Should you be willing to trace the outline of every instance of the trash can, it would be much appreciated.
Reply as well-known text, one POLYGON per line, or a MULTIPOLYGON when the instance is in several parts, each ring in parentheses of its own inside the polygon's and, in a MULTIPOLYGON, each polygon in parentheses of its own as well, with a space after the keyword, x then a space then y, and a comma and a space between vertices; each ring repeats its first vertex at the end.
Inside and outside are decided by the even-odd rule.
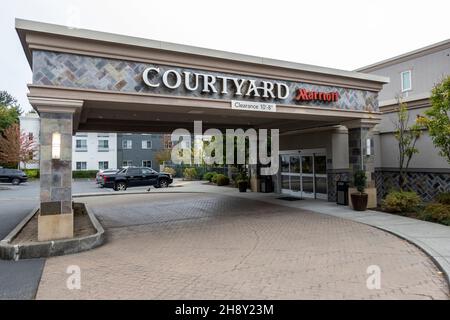
POLYGON ((349 182, 347 181, 337 181, 336 201, 338 205, 348 205, 348 194, 349 182))

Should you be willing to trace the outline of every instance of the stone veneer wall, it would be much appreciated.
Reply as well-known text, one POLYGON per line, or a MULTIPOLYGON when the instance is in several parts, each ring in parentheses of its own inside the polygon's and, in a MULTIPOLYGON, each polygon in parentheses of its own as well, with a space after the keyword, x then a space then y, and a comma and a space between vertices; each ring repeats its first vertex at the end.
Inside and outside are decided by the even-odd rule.
POLYGON ((71 190, 72 178, 72 169, 71 165, 72 157, 72 113, 54 113, 40 112, 41 127, 40 132, 40 195, 41 203, 40 212, 42 215, 51 214, 72 213, 72 194, 71 190), (52 136, 55 131, 61 133, 61 146, 60 159, 52 159, 52 136))
MULTIPOLYGON (((437 172, 417 172, 409 171, 406 176, 406 187, 418 193, 424 201, 431 201, 441 192, 450 191, 450 172, 441 173, 437 172)), ((383 199, 390 190, 399 188, 399 172, 390 170, 375 170, 375 179, 377 190, 377 200, 379 204, 382 198, 383 199)))
POLYGON ((346 170, 327 170, 327 174, 328 194, 328 201, 333 202, 335 202, 337 199, 336 189, 337 181, 351 181, 350 171, 346 170))

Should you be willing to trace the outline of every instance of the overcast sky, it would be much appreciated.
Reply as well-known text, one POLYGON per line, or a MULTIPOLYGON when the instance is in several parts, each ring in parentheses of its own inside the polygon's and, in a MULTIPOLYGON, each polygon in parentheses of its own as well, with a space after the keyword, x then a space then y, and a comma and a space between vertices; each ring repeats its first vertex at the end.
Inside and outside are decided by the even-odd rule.
POLYGON ((0 90, 6 90, 18 99, 24 110, 31 109, 26 96, 27 90, 26 85, 31 82, 31 72, 14 28, 14 18, 21 18, 147 38, 298 62, 341 69, 350 70, 450 38, 450 1, 446 0, 382 0, 378 1, 348 0, 254 0, 191 1, 185 0, 125 0, 1 0, 0 21, 1 42, 0 57, 0 90))

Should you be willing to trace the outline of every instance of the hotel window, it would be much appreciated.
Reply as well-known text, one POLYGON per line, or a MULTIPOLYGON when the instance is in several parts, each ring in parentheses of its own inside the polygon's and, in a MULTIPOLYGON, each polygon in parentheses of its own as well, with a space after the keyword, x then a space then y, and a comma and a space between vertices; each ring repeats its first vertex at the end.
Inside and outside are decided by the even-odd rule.
POLYGON ((165 140, 164 143, 164 148, 167 149, 172 149, 172 141, 170 140, 165 140))
POLYGON ((402 92, 410 91, 412 88, 411 74, 411 70, 409 70, 401 73, 401 88, 402 92))
POLYGON ((150 140, 143 140, 142 143, 142 149, 152 149, 152 141, 150 140))
POLYGON ((98 151, 109 151, 109 141, 107 140, 101 139, 103 140, 98 140, 98 151))
POLYGON ((85 139, 77 139, 76 142, 76 151, 87 151, 87 140, 85 139))
POLYGON ((122 143, 122 148, 125 149, 132 149, 132 140, 123 140, 122 143))
POLYGON ((127 167, 132 166, 132 161, 130 160, 125 160, 122 162, 122 165, 123 167, 127 167))
POLYGON ((76 170, 86 170, 87 168, 87 163, 85 162, 76 162, 76 170))
POLYGON ((142 162, 142 166, 145 167, 152 168, 152 161, 150 160, 143 160, 142 162))
POLYGON ((100 161, 99 160, 98 165, 99 170, 105 170, 109 168, 109 164, 108 161, 100 161))

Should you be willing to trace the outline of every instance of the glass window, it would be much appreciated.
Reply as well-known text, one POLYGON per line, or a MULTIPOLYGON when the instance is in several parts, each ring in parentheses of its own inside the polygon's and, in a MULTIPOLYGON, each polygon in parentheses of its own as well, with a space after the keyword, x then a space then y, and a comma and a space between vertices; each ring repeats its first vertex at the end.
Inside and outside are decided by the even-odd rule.
POLYGON ((99 170, 105 170, 109 168, 109 164, 108 161, 100 161, 99 160, 98 165, 99 170))
POLYGON ((151 168, 152 166, 152 161, 150 160, 144 160, 142 161, 142 165, 143 167, 147 167, 151 168))
POLYGON ((85 139, 77 139, 76 142, 76 149, 81 150, 87 150, 87 140, 85 139))
POLYGON ((152 174, 152 171, 149 169, 144 168, 144 169, 141 170, 142 174, 144 175, 148 175, 152 174))
POLYGON ((314 191, 313 181, 313 177, 309 176, 302 176, 302 184, 303 192, 308 193, 313 193, 314 191))
POLYGON ((315 173, 318 174, 326 174, 326 156, 314 156, 314 165, 315 173))
POLYGON ((283 155, 282 157, 281 155, 281 172, 289 172, 289 156, 287 156, 283 155))
POLYGON ((313 173, 313 167, 312 156, 302 156, 302 173, 308 174, 313 173))
POLYGON ((281 175, 281 181, 282 179, 281 186, 282 184, 281 188, 284 189, 290 189, 289 179, 289 175, 281 175))
POLYGON ((293 173, 300 173, 300 157, 298 156, 290 156, 290 172, 293 173))
POLYGON ((108 150, 109 148, 109 140, 101 139, 103 140, 98 140, 98 149, 101 150, 108 150))
POLYGON ((298 175, 291 175, 290 178, 290 186, 291 190, 297 192, 301 190, 300 185, 300 176, 298 175))
POLYGON ((315 180, 315 188, 316 193, 325 194, 327 194, 327 178, 323 177, 316 177, 315 180))
POLYGON ((125 160, 122 162, 122 166, 125 167, 127 167, 132 165, 132 161, 130 160, 125 160))
POLYGON ((132 140, 123 140, 122 143, 122 148, 125 149, 132 149, 132 140))
POLYGON ((411 78, 411 71, 405 71, 401 73, 401 82, 402 92, 408 91, 412 89, 411 78))
POLYGON ((141 172, 139 168, 129 168, 127 171, 127 175, 137 176, 141 174, 141 172))
POLYGON ((30 132, 28 134, 28 140, 31 141, 32 141, 34 137, 33 138, 33 134, 34 133, 30 132))
POLYGON ((76 162, 76 170, 86 170, 87 168, 87 163, 85 162, 76 162))
POLYGON ((143 140, 142 143, 142 149, 152 149, 152 141, 150 140, 143 140))

